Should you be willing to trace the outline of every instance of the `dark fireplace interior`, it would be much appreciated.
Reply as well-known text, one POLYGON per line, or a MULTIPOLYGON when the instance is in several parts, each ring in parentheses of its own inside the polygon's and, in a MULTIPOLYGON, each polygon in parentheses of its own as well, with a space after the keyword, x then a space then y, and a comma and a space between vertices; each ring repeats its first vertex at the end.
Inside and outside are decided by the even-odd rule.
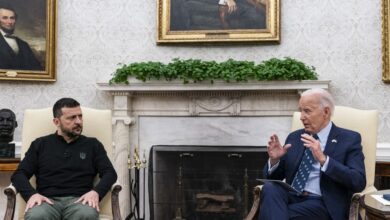
POLYGON ((152 220, 228 220, 243 219, 250 209, 253 199, 253 189, 258 183, 255 178, 262 178, 262 169, 268 158, 265 147, 261 146, 221 146, 157 145, 152 147, 150 154, 149 173, 149 188, 150 216, 152 220))

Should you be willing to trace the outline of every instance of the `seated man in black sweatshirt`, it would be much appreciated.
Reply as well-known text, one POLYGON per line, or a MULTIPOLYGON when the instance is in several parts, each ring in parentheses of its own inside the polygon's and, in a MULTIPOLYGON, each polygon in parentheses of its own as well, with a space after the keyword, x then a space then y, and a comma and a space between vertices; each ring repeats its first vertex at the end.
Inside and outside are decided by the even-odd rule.
POLYGON ((77 101, 71 98, 62 98, 55 103, 53 107, 54 123, 58 130, 53 134, 38 138, 32 142, 30 147, 26 153, 18 168, 10 179, 12 183, 27 203, 25 212, 25 219, 51 219, 55 220, 60 219, 98 219, 99 206, 99 202, 115 182, 118 177, 110 161, 102 144, 95 138, 86 137, 82 135, 83 121, 80 105, 77 101), (35 190, 28 181, 34 174, 36 177, 37 188, 35 190), (99 173, 100 181, 96 186, 93 186, 94 177, 99 173))

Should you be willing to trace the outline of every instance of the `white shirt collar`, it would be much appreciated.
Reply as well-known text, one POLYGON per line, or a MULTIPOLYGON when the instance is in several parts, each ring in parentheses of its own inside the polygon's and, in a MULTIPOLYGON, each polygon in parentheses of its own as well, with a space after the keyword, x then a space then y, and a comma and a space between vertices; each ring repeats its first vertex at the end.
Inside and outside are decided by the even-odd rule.
POLYGON ((5 35, 11 36, 15 36, 14 33, 10 34, 9 34, 5 32, 0 28, 0 31, 3 37, 5 37, 5 35))
POLYGON ((325 144, 327 140, 333 123, 330 120, 328 124, 328 125, 317 133, 317 135, 319 138, 320 142, 325 142, 325 144))
POLYGON ((5 36, 3 35, 7 35, 6 34, 1 28, 0 31, 3 37, 5 36))

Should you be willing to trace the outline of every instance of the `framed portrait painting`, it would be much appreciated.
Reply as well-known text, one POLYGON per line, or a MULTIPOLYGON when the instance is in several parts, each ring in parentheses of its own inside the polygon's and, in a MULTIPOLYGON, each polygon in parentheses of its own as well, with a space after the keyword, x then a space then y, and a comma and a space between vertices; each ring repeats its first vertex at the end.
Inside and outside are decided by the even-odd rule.
POLYGON ((0 80, 18 80, 41 81, 56 81, 55 69, 56 63, 56 7, 57 3, 56 0, 0 0, 0 80))
POLYGON ((218 42, 280 42, 280 0, 158 0, 158 22, 157 27, 158 29, 157 44, 170 43, 218 42))

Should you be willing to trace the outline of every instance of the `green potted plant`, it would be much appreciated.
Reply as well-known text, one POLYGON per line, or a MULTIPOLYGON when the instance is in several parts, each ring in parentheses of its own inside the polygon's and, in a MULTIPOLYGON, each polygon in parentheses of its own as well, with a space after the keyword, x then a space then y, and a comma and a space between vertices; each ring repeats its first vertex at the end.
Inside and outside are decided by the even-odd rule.
POLYGON ((129 84, 128 78, 133 77, 139 80, 145 81, 152 80, 165 80, 170 81, 179 79, 186 83, 192 83, 208 81, 212 83, 216 80, 222 80, 228 82, 246 82, 250 80, 266 81, 273 80, 317 80, 318 78, 314 67, 310 67, 302 62, 292 58, 287 57, 283 59, 274 58, 264 61, 257 65, 252 61, 238 61, 231 59, 219 63, 215 61, 204 61, 197 59, 182 60, 177 58, 166 64, 159 62, 137 62, 123 65, 117 69, 110 81, 110 84, 124 83, 129 84))

